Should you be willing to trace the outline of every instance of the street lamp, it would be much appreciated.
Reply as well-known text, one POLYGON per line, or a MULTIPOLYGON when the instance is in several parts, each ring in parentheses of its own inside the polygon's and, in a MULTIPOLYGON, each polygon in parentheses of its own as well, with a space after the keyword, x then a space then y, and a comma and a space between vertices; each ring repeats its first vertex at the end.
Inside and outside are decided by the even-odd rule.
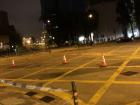
POLYGON ((50 20, 47 20, 48 23, 50 23, 50 20))
POLYGON ((93 15, 91 13, 87 16, 91 19, 93 18, 93 15))

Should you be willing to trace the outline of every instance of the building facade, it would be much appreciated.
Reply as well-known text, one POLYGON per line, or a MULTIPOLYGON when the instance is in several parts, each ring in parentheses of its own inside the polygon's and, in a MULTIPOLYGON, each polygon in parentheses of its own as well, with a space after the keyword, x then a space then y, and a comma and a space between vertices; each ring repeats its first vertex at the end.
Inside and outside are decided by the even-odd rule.
MULTIPOLYGON (((125 36, 123 34, 122 25, 117 22, 117 19, 118 15, 116 11, 117 5, 119 1, 120 0, 107 0, 109 1, 100 0, 100 2, 94 4, 90 7, 93 9, 97 12, 98 12, 98 26, 94 33, 94 36, 95 42, 103 42, 115 40, 120 37, 121 37, 125 36)), ((139 33, 137 27, 136 28, 136 23, 133 16, 134 14, 134 12, 131 12, 133 13, 128 15, 132 15, 131 18, 133 18, 132 23, 132 24, 131 26, 129 22, 129 25, 127 27, 127 35, 128 37, 132 37, 133 33, 132 34, 132 29, 133 29, 135 37, 139 37, 139 33)), ((131 0, 131 1, 134 6, 134 0, 131 0)), ((133 11, 135 11, 134 9, 133 11)))
MULTIPOLYGON (((9 46, 10 49, 10 46, 19 45, 21 45, 22 41, 21 42, 20 36, 17 32, 14 26, 13 25, 9 25, 8 16, 7 12, 5 11, 0 11, 0 46, 1 50, 3 48, 6 46, 9 46)), ((6 47, 7 48, 9 47, 6 47)))
POLYGON ((4 11, 0 11, 0 43, 6 44, 4 43, 9 43, 9 34, 8 36, 9 26, 8 16, 7 13, 4 11))
POLYGON ((95 38, 97 42, 103 42, 114 40, 118 38, 123 36, 122 33, 121 27, 116 20, 117 16, 116 9, 117 4, 117 0, 113 0, 115 1, 111 1, 98 3, 92 6, 93 9, 97 12, 98 12, 98 26, 96 31, 95 29, 95 38))
POLYGON ((85 20, 84 14, 86 9, 86 5, 85 0, 41 0, 41 17, 45 24, 44 23, 43 27, 46 27, 47 31, 48 34, 54 37, 55 37, 55 41, 58 43, 64 43, 66 41, 72 41, 74 40, 76 35, 78 36, 80 34, 84 32, 84 28, 87 27, 83 24, 85 24, 85 20))

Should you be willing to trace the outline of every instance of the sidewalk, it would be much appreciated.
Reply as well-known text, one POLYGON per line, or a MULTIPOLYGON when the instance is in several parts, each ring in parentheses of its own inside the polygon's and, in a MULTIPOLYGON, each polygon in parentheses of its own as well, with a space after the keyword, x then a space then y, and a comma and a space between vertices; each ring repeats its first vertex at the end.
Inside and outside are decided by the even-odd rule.
POLYGON ((0 105, 71 105, 66 103, 68 102, 66 102, 58 98, 47 93, 42 93, 41 93, 38 91, 34 91, 22 89, 10 87, 7 87, 3 86, 5 87, 0 87, 0 105), (33 96, 40 94, 42 95, 43 94, 43 96, 46 95, 45 97, 40 98, 40 99, 33 96))

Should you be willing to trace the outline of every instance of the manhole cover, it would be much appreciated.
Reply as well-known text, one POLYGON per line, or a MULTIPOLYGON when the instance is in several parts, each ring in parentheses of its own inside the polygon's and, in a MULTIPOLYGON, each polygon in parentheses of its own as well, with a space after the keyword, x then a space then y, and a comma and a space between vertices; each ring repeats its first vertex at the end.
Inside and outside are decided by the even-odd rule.
POLYGON ((27 93, 26 94, 26 95, 31 96, 33 96, 37 94, 36 92, 31 91, 27 93))
POLYGON ((48 103, 56 99, 53 99, 55 98, 48 96, 46 96, 40 99, 40 100, 45 102, 48 103))
POLYGON ((130 71, 125 72, 121 73, 121 74, 126 76, 130 76, 138 74, 138 72, 130 71))

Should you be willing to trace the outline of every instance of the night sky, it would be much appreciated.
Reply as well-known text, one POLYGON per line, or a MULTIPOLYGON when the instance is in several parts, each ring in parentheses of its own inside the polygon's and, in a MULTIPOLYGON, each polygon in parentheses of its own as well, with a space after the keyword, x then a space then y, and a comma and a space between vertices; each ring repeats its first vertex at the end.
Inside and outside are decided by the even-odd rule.
MULTIPOLYGON (((42 30, 42 25, 40 21, 39 23, 39 18, 41 14, 40 11, 41 13, 40 0, 0 0, 0 10, 4 10, 8 12, 8 16, 10 25, 12 25, 13 24, 17 30, 19 32, 23 34, 32 34, 34 36, 39 36, 42 30)), ((63 8, 65 8, 74 10, 76 8, 77 10, 80 9, 80 10, 83 9, 79 7, 83 5, 82 1, 80 5, 80 0, 77 0, 76 1, 72 6, 71 2, 76 0, 74 0, 61 0, 60 9, 62 6, 62 10, 67 10, 63 8), (74 9, 73 8, 74 6, 74 9)))
POLYGON ((13 24, 17 30, 19 32, 23 34, 32 34, 34 36, 39 36, 40 31, 41 33, 42 27, 42 26, 40 22, 39 23, 40 11, 40 0, 0 0, 0 10, 4 10, 8 12, 8 16, 10 25, 12 25, 13 24))

